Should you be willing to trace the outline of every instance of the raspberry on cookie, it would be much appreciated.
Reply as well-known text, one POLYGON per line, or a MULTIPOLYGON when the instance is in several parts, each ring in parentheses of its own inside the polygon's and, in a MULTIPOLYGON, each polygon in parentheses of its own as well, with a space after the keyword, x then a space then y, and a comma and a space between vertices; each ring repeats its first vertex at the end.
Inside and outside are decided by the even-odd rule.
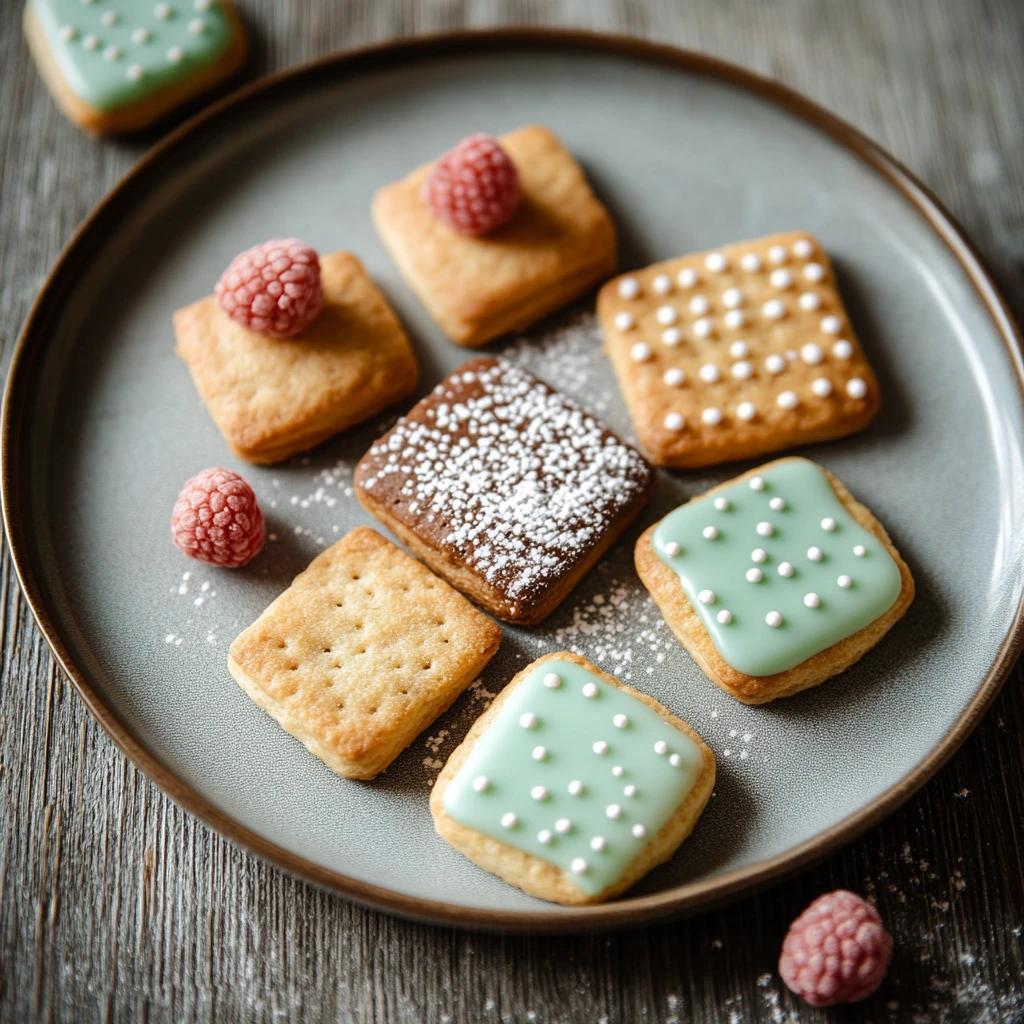
POLYGON ((478 135, 469 137, 432 165, 418 168, 401 181, 382 188, 373 199, 372 215, 379 234, 406 281, 444 332, 457 344, 475 348, 504 333, 525 328, 581 294, 613 271, 616 263, 616 231, 608 213, 595 196, 575 159, 549 129, 530 125, 496 139, 478 135))

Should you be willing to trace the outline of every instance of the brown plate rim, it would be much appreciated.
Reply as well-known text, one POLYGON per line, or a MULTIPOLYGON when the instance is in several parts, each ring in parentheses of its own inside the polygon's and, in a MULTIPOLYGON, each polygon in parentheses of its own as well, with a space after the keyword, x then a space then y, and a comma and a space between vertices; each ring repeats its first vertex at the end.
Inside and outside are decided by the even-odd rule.
POLYGON ((210 106, 178 127, 135 164, 80 225, 45 279, 16 343, 4 395, 0 447, 3 520, 12 562, 29 605, 45 639, 92 715, 124 754, 174 801, 228 838, 288 872, 374 908, 420 920, 468 928, 516 931, 562 931, 635 926, 705 908, 775 881, 827 855, 883 819, 926 783, 963 743, 998 694, 1024 644, 1024 599, 1017 607, 1012 624, 988 672, 971 701, 937 745, 904 779, 846 818, 782 854, 707 880, 683 885, 661 893, 579 908, 521 911, 477 909, 409 896, 336 873, 277 846, 230 818, 180 780, 149 752, 97 693, 86 670, 76 664, 50 612, 47 596, 40 582, 31 525, 20 513, 27 468, 21 459, 26 416, 35 394, 31 386, 43 352, 47 326, 89 255, 123 208, 174 158, 221 124, 285 87, 311 88, 319 77, 334 79, 424 58, 510 48, 593 50, 633 58, 720 80, 777 105, 832 138, 883 177, 912 203, 963 267, 1007 347, 1024 398, 1024 366, 1021 333, 993 278, 964 231, 939 201, 910 171, 851 125, 787 86, 715 57, 637 38, 570 29, 504 28, 422 36, 344 51, 259 79, 210 106))

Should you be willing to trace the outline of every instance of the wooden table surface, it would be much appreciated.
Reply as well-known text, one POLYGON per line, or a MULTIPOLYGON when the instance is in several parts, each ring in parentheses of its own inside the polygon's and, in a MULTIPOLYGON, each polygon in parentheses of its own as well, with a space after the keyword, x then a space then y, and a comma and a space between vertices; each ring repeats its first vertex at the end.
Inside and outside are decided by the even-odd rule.
MULTIPOLYGON (((686 920, 628 933, 529 938, 466 933, 404 922, 358 907, 293 879, 230 844, 180 810, 131 766, 93 721, 55 667, 24 603, 4 550, 0 583, 0 1020, 447 1021, 616 1022, 1004 1022, 1024 1020, 1024 759, 1024 701, 1019 668, 973 736, 942 772, 890 819, 825 863, 767 891, 686 920), (830 1014, 799 1005, 774 974, 779 947, 788 923, 815 895, 840 885, 872 896, 896 938, 894 962, 881 992, 856 1008, 830 1014)), ((900 158, 935 191, 977 242, 1021 320, 1024 289, 1024 7, 1020 0, 716 0, 601 0, 444 0, 240 0, 255 41, 252 76, 343 48, 410 34, 498 24, 558 24, 626 32, 704 50, 779 78, 848 119, 900 158)), ((91 142, 60 118, 35 74, 22 41, 16 0, 2 0, 0 29, 0 345, 5 366, 33 296, 77 224, 146 147, 146 142, 91 142)))

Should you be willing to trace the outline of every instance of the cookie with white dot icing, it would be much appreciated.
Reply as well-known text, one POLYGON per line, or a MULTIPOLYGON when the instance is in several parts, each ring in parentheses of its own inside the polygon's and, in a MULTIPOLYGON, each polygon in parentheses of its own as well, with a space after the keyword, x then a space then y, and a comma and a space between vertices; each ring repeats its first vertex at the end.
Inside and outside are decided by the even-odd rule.
POLYGON ((714 756, 695 731, 652 698, 633 689, 577 655, 563 651, 542 657, 518 673, 474 726, 442 770, 431 794, 430 804, 438 834, 475 863, 534 896, 568 905, 601 902, 622 893, 657 865, 670 858, 695 825, 711 793, 715 777, 714 756))
POLYGON ((814 237, 805 232, 788 232, 667 261, 612 279, 599 291, 598 308, 608 355, 616 372, 640 442, 658 464, 686 468, 757 456, 791 446, 840 437, 864 428, 879 410, 879 387, 845 310, 828 256, 814 237))
POLYGON ((454 343, 475 348, 506 332, 522 330, 573 299, 612 273, 617 265, 617 234, 609 213, 596 197, 577 161, 551 130, 534 124, 503 135, 498 139, 517 169, 522 197, 510 221, 482 238, 459 233, 432 212, 421 196, 422 184, 434 165, 421 166, 401 180, 381 188, 374 197, 371 212, 378 233, 402 275, 438 325, 454 343))
POLYGON ((914 597, 914 579, 879 521, 831 474, 807 459, 786 457, 753 470, 676 509, 640 536, 634 552, 637 571, 677 638, 712 681, 744 704, 759 704, 812 687, 849 667, 875 645, 906 611, 914 597))
POLYGON ((28 0, 24 12, 25 35, 42 77, 67 117, 92 134, 108 134, 138 130, 156 121, 173 108, 229 77, 243 63, 247 47, 245 34, 232 0, 28 0))

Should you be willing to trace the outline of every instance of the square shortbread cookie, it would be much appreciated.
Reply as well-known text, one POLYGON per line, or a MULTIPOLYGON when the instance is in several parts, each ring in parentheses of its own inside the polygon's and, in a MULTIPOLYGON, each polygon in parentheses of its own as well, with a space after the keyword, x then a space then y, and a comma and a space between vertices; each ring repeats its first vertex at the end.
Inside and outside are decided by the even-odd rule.
POLYGON ((381 771, 478 676, 500 645, 501 628, 430 571, 370 528, 358 527, 320 555, 231 645, 228 662, 231 674, 254 701, 339 775, 368 780, 381 771))
POLYGON ((188 367, 202 399, 233 452, 253 463, 275 463, 319 444, 335 434, 362 421, 411 393, 418 379, 418 365, 403 328, 357 258, 348 252, 320 257, 324 306, 311 326, 292 338, 280 339, 262 336, 229 319, 212 295, 174 313, 178 353, 188 367))
POLYGON ((577 163, 550 130, 532 125, 502 136, 499 141, 515 164, 520 178, 521 200, 510 222, 483 237, 463 236, 436 217, 421 199, 421 187, 432 165, 420 167, 403 180, 381 189, 373 199, 372 216, 382 239, 405 279, 440 327, 455 343, 474 348, 504 333, 523 329, 566 303, 614 271, 616 263, 616 232, 608 213, 594 195, 577 163))
POLYGON ((636 569, 674 633, 705 673, 721 688, 745 704, 759 704, 812 687, 849 667, 873 647, 904 614, 914 598, 914 579, 880 523, 834 476, 808 460, 788 457, 753 470, 680 507, 640 535, 635 551, 636 569))
POLYGON ((864 428, 880 409, 878 385, 846 314, 828 257, 814 237, 792 231, 663 262, 609 281, 599 292, 598 309, 608 356, 616 372, 640 442, 658 464, 682 468, 702 466, 759 455, 800 444, 836 438, 864 428))
POLYGON ((355 488, 360 501, 435 571, 495 616, 517 624, 534 625, 552 611, 636 516, 654 487, 654 472, 641 455, 574 402, 522 368, 503 360, 481 357, 466 362, 422 400, 365 454, 355 470, 355 488))
POLYGON ((431 792, 431 809, 439 835, 478 865, 535 896, 565 904, 596 903, 616 896, 672 855, 693 828, 712 792, 716 766, 711 751, 690 727, 649 696, 632 689, 573 653, 548 654, 517 673, 451 756, 431 792))

